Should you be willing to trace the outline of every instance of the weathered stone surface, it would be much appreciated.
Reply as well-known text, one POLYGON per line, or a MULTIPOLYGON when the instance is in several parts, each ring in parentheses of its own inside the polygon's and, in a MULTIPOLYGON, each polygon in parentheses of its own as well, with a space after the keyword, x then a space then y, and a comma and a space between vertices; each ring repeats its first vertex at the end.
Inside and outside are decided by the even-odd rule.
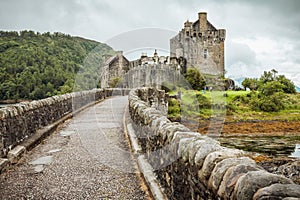
POLYGON ((188 152, 189 154, 188 148, 189 144, 194 142, 195 139, 193 138, 184 138, 179 141, 178 154, 181 159, 182 157, 183 162, 188 162, 189 156, 188 152))
POLYGON ((209 153, 217 151, 222 149, 222 148, 219 143, 215 140, 209 139, 210 140, 206 140, 206 141, 198 150, 195 156, 194 162, 197 167, 199 167, 199 169, 201 169, 203 164, 206 157, 209 153))
POLYGON ((26 150, 24 146, 21 146, 19 145, 17 146, 13 149, 10 151, 9 151, 7 156, 8 160, 12 163, 16 163, 20 157, 25 151, 26 150))
POLYGON ((256 165, 250 164, 238 164, 238 165, 231 167, 227 170, 223 177, 223 179, 219 187, 218 194, 221 197, 225 199, 230 199, 232 193, 236 184, 236 183, 240 177, 250 171, 253 171, 264 170, 256 165))
POLYGON ((176 125, 175 125, 168 130, 164 136, 163 134, 163 139, 167 141, 168 142, 170 142, 173 138, 175 133, 178 132, 190 132, 190 130, 184 126, 180 124, 176 125))
POLYGON ((253 200, 257 200, 274 199, 281 199, 289 197, 290 198, 300 198, 300 185, 292 184, 273 184, 271 186, 259 189, 255 194, 253 198, 253 200))
POLYGON ((293 162, 292 162, 279 166, 277 170, 274 173, 281 175, 285 175, 284 176, 289 178, 295 182, 295 183, 300 184, 300 178, 299 180, 300 174, 300 161, 298 160, 293 162))
POLYGON ((0 174, 9 164, 9 160, 4 158, 0 158, 0 174))
POLYGON ((244 200, 251 200, 258 189, 270 186, 271 185, 276 183, 285 184, 293 184, 293 182, 289 179, 285 177, 269 173, 265 171, 251 171, 253 172, 249 172, 241 177, 240 177, 235 186, 235 188, 232 197, 233 199, 244 200))
POLYGON ((220 151, 216 151, 209 154, 207 156, 204 162, 201 170, 200 170, 198 175, 200 179, 208 180, 216 164, 221 161, 227 158, 234 157, 242 156, 243 155, 243 151, 239 150, 226 148, 222 148, 220 151))
POLYGON ((184 132, 179 131, 175 132, 173 137, 172 140, 173 143, 179 143, 180 140, 184 138, 194 138, 194 139, 198 137, 202 137, 201 136, 199 133, 193 132, 184 132))
POLYGON ((233 166, 235 166, 241 163, 255 165, 255 161, 247 157, 241 157, 239 158, 229 158, 225 159, 218 163, 216 165, 212 172, 208 182, 208 186, 215 192, 219 191, 218 190, 224 175, 229 168, 233 166))
POLYGON ((204 136, 197 138, 197 140, 189 144, 187 149, 188 153, 188 159, 190 164, 193 165, 194 165, 194 162, 196 154, 203 144, 204 145, 207 141, 211 140, 211 139, 205 136, 204 136))

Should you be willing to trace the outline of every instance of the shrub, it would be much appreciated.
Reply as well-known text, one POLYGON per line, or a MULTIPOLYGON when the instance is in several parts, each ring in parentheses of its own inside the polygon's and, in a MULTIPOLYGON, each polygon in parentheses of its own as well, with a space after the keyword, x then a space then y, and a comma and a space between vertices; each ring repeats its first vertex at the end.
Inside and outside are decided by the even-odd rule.
POLYGON ((180 104, 176 99, 172 98, 170 98, 169 101, 168 114, 168 118, 172 121, 180 121, 181 117, 181 111, 180 104))
POLYGON ((251 103, 252 109, 257 110, 259 110, 267 112, 277 112, 285 108, 284 101, 283 102, 284 97, 283 93, 275 93, 275 94, 268 96, 262 96, 262 95, 252 99, 251 103))
POLYGON ((170 98, 169 101, 169 105, 168 114, 172 115, 179 114, 180 114, 180 106, 179 102, 175 99, 174 98, 170 98))
POLYGON ((196 94, 196 96, 200 110, 202 108, 206 108, 210 109, 211 107, 211 103, 208 99, 208 98, 201 94, 196 94))
POLYGON ((196 68, 189 68, 187 71, 186 75, 185 77, 187 81, 191 86, 194 90, 198 90, 199 91, 203 89, 203 88, 206 84, 204 78, 196 68))

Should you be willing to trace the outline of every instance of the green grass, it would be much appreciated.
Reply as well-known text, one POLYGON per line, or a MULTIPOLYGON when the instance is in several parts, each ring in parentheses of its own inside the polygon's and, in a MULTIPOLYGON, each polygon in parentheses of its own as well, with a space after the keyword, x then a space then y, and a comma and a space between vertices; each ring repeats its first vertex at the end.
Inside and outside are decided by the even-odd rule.
MULTIPOLYGON (((219 111, 215 109, 207 108, 207 107, 199 109, 199 105, 202 104, 198 102, 197 95, 201 95, 205 97, 212 104, 219 104, 227 106, 226 115, 226 121, 239 121, 264 120, 268 121, 271 120, 292 121, 296 121, 300 120, 300 93, 287 95, 284 100, 286 105, 285 109, 278 112, 268 112, 258 111, 252 110, 250 105, 244 102, 237 100, 240 97, 238 96, 247 98, 251 101, 250 91, 213 91, 211 92, 207 91, 204 93, 201 91, 197 91, 180 89, 181 94, 181 115, 192 118, 198 118, 207 119, 216 115, 224 114, 224 110, 219 111)), ((173 91, 169 94, 177 94, 179 90, 173 91)))

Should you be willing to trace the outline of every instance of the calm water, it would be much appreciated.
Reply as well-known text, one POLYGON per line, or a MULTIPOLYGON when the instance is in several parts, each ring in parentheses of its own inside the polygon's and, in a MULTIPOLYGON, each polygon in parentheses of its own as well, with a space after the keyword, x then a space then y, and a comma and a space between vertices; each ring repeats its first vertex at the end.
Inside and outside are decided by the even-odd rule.
POLYGON ((296 144, 294 152, 290 155, 290 157, 299 158, 300 158, 300 144, 296 144))
POLYGON ((250 136, 228 136, 224 137, 220 137, 219 140, 222 145, 228 147, 240 149, 251 152, 255 152, 274 156, 286 156, 291 157, 300 158, 300 136, 250 136))

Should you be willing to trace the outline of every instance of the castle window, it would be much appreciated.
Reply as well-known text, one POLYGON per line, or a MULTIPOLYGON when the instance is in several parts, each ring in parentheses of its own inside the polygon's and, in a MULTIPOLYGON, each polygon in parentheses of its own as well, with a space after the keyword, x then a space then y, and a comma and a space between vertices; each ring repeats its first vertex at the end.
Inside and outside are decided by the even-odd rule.
POLYGON ((205 60, 207 57, 207 53, 208 55, 207 49, 204 49, 203 56, 205 60))
POLYGON ((188 30, 186 33, 187 37, 188 36, 190 35, 188 30))
POLYGON ((202 37, 202 33, 199 33, 199 37, 201 38, 202 37))

